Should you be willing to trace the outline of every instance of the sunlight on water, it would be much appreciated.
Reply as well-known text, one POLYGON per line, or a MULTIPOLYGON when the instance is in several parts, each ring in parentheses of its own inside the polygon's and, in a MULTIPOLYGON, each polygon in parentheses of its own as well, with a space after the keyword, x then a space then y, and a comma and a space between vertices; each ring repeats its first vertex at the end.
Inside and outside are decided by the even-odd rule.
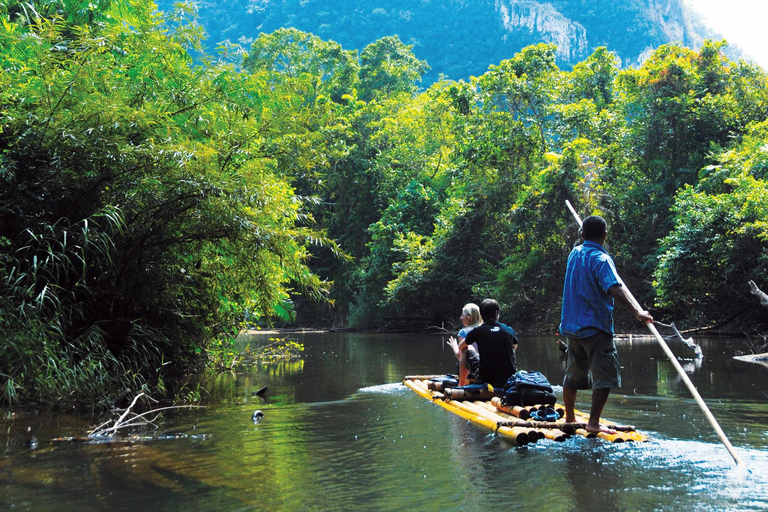
MULTIPOLYGON (((646 448, 635 455, 637 463, 646 469, 666 471, 674 468, 676 474, 682 477, 677 483, 681 487, 681 491, 717 497, 726 501, 737 502, 745 510, 768 510, 768 453, 763 450, 736 448, 736 452, 744 463, 737 467, 724 446, 681 440, 663 440, 651 443, 646 448)), ((667 485, 674 485, 675 481, 671 478, 667 485)))
MULTIPOLYGON (((81 512, 93 510, 194 511, 398 511, 409 510, 579 512, 681 511, 768 511, 768 405, 763 391, 768 369, 735 365, 731 358, 714 356, 723 343, 705 345, 706 360, 691 376, 745 463, 737 468, 697 406, 652 344, 637 343, 619 348, 627 387, 611 395, 605 417, 620 423, 633 424, 652 439, 648 443, 611 443, 576 436, 563 442, 545 440, 519 447, 415 394, 392 376, 453 372, 456 358, 444 351, 444 339, 333 334, 302 337, 306 348, 304 365, 262 368, 249 375, 223 374, 200 384, 207 392, 206 409, 173 412, 159 418, 149 441, 127 443, 57 444, 46 441, 59 436, 83 436, 95 420, 62 414, 42 414, 0 419, 0 438, 4 446, 0 462, 0 510, 81 512), (23 443, 32 434, 41 441, 33 451, 23 443), (270 388, 263 398, 252 393, 265 384, 270 388), (257 408, 264 415, 256 424, 250 419, 257 408)), ((524 368, 539 369, 554 383, 562 381, 562 371, 555 343, 522 338, 519 353, 524 368)), ((577 408, 588 408, 588 393, 579 394, 577 408)))

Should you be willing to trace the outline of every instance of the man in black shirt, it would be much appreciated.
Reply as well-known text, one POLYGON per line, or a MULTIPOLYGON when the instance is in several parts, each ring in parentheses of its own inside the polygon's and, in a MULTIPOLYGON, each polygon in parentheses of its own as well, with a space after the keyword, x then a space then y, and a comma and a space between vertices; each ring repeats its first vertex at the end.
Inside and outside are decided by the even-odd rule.
POLYGON ((480 361, 479 375, 480 381, 496 387, 503 387, 511 375, 515 374, 517 370, 515 350, 518 344, 518 340, 512 328, 498 321, 500 310, 499 304, 494 299, 485 299, 480 305, 480 312, 484 322, 468 333, 466 338, 460 345, 460 350, 466 350, 468 344, 476 343, 478 349, 480 361))

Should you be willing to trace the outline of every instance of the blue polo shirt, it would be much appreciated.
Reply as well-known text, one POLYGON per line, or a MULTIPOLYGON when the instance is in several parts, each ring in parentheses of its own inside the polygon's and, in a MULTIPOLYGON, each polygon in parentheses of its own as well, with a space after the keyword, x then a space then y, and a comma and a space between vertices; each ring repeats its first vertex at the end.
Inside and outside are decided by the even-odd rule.
POLYGON ((585 241, 582 245, 574 248, 569 255, 564 283, 560 332, 566 337, 582 338, 594 335, 601 331, 613 334, 613 318, 614 300, 607 292, 609 288, 617 284, 624 286, 611 257, 601 245, 592 241, 585 241))

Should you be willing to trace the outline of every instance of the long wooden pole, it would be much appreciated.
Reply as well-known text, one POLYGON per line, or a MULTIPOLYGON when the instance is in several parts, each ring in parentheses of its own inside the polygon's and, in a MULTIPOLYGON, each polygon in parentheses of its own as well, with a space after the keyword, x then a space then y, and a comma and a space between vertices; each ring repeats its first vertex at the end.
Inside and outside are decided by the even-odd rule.
MULTIPOLYGON (((647 327, 653 335, 684 382, 720 439, 738 466, 743 463, 739 457, 714 416, 708 408, 692 382, 669 347, 660 334, 653 323, 646 323, 647 327)), ((582 222, 580 217, 570 202, 566 200, 566 205, 581 227, 582 222)), ((639 311, 643 309, 626 286, 624 287, 631 301, 639 311)))

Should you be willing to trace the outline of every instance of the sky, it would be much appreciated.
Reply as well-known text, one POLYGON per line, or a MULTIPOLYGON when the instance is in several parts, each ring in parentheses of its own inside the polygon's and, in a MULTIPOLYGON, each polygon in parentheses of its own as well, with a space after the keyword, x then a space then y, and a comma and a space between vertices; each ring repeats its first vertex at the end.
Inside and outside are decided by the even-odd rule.
POLYGON ((707 24, 731 43, 738 46, 761 67, 768 70, 768 30, 766 26, 768 19, 768 0, 683 0, 691 7, 703 16, 707 24))

